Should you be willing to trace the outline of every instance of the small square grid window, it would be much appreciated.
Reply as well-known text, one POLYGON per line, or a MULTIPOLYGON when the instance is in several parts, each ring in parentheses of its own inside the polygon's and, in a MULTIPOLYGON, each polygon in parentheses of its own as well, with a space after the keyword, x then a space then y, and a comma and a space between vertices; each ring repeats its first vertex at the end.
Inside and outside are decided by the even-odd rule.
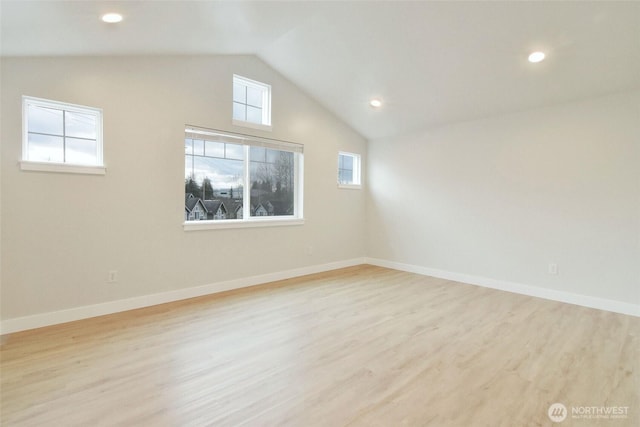
POLYGON ((263 83, 252 80, 237 75, 233 75, 233 120, 239 122, 244 122, 258 125, 267 126, 271 126, 271 86, 263 83))

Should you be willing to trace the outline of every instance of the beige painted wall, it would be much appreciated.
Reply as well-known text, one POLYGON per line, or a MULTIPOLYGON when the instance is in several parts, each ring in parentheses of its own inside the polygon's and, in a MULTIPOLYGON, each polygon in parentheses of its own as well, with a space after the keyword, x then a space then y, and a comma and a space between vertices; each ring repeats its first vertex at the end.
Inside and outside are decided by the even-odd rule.
POLYGON ((257 58, 251 56, 187 57, 3 58, 1 67, 2 165, 2 263, 1 316, 2 320, 269 273, 365 256, 364 236, 365 192, 336 189, 337 150, 361 152, 366 160, 366 141, 257 58), (184 173, 183 140, 185 123, 281 139, 305 144, 305 225, 299 226, 183 232, 184 173), (107 176, 76 175, 20 171, 18 164, 21 154, 21 95, 26 95, 103 108, 104 112, 104 152, 107 176), (273 85, 273 133, 231 126, 232 73, 235 73, 273 85), (106 284, 108 270, 119 270, 119 283, 106 284), (313 255, 304 253, 307 246, 313 246, 313 255))
POLYGON ((1 320, 26 316, 354 258, 370 257, 631 303, 640 303, 640 91, 444 127, 412 136, 370 142, 367 154, 366 141, 254 56, 187 57, 3 58, 1 66, 2 91, 1 112, 1 320), (183 129, 185 123, 288 140, 305 144, 305 226, 183 232, 183 129), (21 95, 27 95, 104 108, 106 176, 72 175, 20 171, 21 129, 21 95), (273 84, 273 132, 269 133, 231 126, 231 75, 235 73, 273 84), (335 183, 337 150, 362 152, 369 174, 363 191, 338 190, 335 183), (118 284, 105 284, 108 270, 119 270, 118 284), (546 267, 557 262, 560 274, 549 275, 546 267), (313 256, 305 255, 305 247, 313 246, 313 256))
POLYGON ((411 265, 635 304, 640 303, 640 91, 448 126, 412 136, 369 142, 368 196, 368 256, 411 265), (558 275, 548 274, 548 263, 558 264, 558 275))

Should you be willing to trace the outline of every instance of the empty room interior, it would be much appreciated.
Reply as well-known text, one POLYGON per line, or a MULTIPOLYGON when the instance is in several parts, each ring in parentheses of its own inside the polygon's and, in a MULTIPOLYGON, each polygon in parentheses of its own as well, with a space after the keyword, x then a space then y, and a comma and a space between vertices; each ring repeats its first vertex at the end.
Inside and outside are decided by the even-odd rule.
POLYGON ((0 426, 640 426, 640 1, 486 1, 0 1, 0 244, 0 426))

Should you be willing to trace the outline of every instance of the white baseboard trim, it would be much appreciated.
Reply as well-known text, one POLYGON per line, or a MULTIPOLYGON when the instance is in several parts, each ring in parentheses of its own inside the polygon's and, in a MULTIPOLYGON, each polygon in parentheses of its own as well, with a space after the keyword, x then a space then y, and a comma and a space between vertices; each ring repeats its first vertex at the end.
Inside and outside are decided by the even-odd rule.
POLYGON ((368 264, 490 288, 520 294, 623 314, 640 317, 640 305, 560 291, 534 286, 452 272, 369 257, 334 262, 220 282, 216 283, 102 303, 4 320, 0 324, 0 335, 48 326, 110 314, 217 293, 282 280, 364 264, 368 264))
POLYGON ((226 281, 188 288, 112 301, 91 305, 4 320, 0 324, 0 335, 64 323, 109 314, 192 298, 286 279, 364 264, 364 257, 305 267, 295 269, 226 281))
POLYGON ((567 292, 540 287, 476 276, 435 269, 374 258, 364 258, 367 264, 429 276, 495 289, 530 296, 561 302, 592 308, 639 317, 640 317, 640 305, 567 292))

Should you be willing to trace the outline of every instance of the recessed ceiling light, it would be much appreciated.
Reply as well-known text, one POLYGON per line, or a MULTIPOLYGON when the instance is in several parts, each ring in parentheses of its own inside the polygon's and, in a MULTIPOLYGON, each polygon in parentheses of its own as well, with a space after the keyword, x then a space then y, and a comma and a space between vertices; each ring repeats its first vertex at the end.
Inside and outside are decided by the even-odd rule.
POLYGON ((378 108, 382 106, 382 101, 379 99, 375 98, 370 100, 370 105, 375 108, 378 108))
POLYGON ((106 13, 108 14, 104 14, 101 18, 103 22, 110 23, 117 23, 122 21, 124 17, 120 14, 116 13, 106 13))
POLYGON ((529 62, 533 63, 537 63, 542 61, 545 57, 545 53, 538 51, 531 53, 528 58, 529 62))

